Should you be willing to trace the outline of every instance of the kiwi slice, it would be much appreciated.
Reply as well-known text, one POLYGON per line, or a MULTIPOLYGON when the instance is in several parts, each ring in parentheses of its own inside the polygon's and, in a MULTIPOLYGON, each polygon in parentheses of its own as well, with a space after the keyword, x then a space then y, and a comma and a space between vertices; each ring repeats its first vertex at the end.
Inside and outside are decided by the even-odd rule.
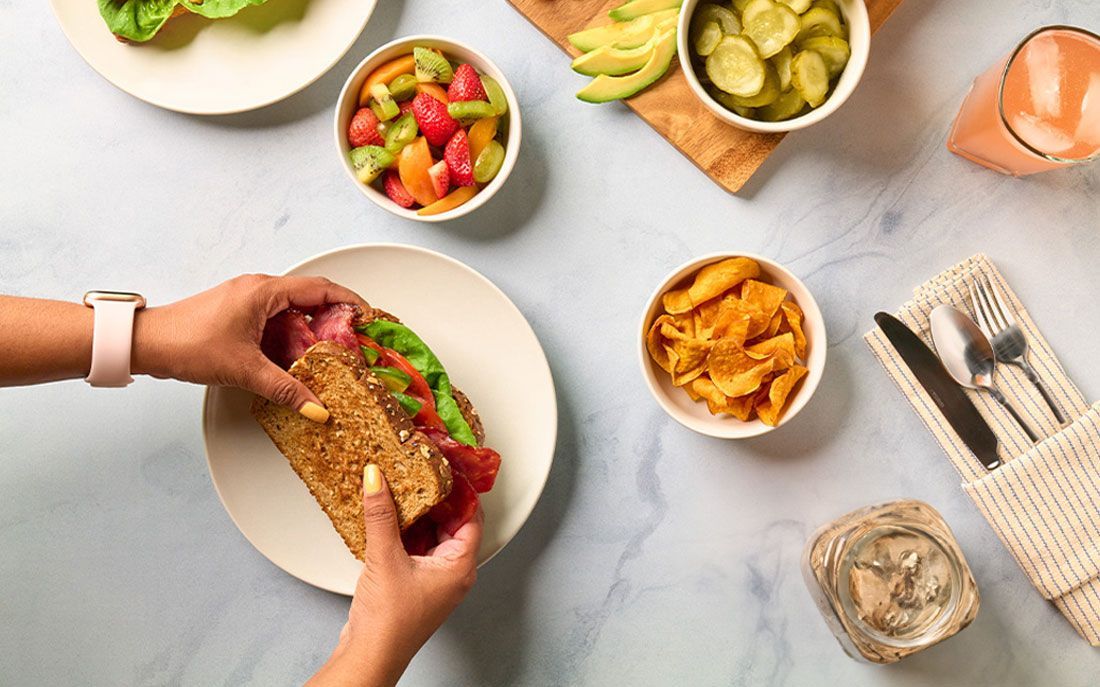
POLYGON ((400 108, 394 100, 387 86, 383 83, 376 83, 369 89, 372 97, 370 106, 380 121, 387 121, 397 116, 400 112, 400 108))
POLYGON ((458 101, 449 103, 447 107, 449 115, 453 118, 462 121, 469 121, 494 116, 497 114, 495 108, 487 101, 458 101))
POLYGON ((363 183, 369 184, 377 178, 382 172, 393 164, 396 159, 394 155, 381 146, 368 145, 355 148, 349 151, 349 159, 356 173, 357 178, 363 183))
POLYGON ((401 74, 395 78, 389 83, 388 88, 392 97, 399 102, 411 99, 416 95, 417 78, 412 74, 401 74))
POLYGON ((418 126, 414 115, 410 112, 395 120, 393 124, 389 127, 384 136, 385 142, 385 149, 391 153, 396 155, 406 145, 414 140, 418 133, 418 126))
POLYGON ((491 77, 483 74, 481 78, 482 83, 488 97, 489 103, 493 106, 495 115, 500 116, 504 114, 508 108, 507 98, 500 84, 491 77))
POLYGON ((414 47, 413 52, 415 67, 415 78, 419 82, 450 83, 453 79, 453 69, 447 59, 438 53, 427 48, 414 47))
POLYGON ((488 183, 498 174, 502 166, 505 154, 502 144, 495 140, 491 140, 479 154, 473 166, 474 179, 478 183, 488 183))

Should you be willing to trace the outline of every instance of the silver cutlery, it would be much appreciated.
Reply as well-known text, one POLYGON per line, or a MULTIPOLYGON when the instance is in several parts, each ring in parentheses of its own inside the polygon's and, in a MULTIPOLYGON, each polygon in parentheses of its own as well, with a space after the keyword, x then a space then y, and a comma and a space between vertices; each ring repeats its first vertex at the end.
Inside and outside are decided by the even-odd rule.
POLYGON ((961 385, 968 388, 986 390, 1012 416, 1033 443, 1038 442, 1038 437, 1021 417, 994 383, 994 373, 996 365, 996 358, 991 342, 968 315, 949 305, 940 305, 932 311, 930 318, 933 341, 943 365, 951 376, 961 385))
POLYGON ((1028 361, 1029 344, 1025 335, 1016 322, 1011 310, 1006 305, 999 291, 991 283, 986 276, 981 279, 974 278, 969 285, 971 298, 978 325, 991 342, 997 362, 1013 365, 1021 369, 1030 382, 1034 385, 1057 419, 1059 425, 1065 425, 1067 421, 1064 411, 1050 393, 1028 361))
POLYGON ((952 428, 987 469, 992 470, 1000 466, 1000 459, 997 452, 998 439, 962 389, 945 370, 942 362, 924 342, 898 319, 884 312, 880 312, 875 315, 876 322, 890 343, 952 428))

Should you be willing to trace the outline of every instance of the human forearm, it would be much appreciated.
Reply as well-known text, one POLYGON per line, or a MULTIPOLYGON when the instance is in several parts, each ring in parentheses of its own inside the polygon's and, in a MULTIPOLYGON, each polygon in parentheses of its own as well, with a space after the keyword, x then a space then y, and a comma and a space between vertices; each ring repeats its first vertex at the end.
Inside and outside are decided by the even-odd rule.
POLYGON ((31 384, 86 376, 90 367, 92 343, 93 315, 91 309, 78 303, 39 299, 0 296, 0 373, 0 385, 9 386, 31 384))
POLYGON ((331 656, 316 674, 306 683, 307 687, 394 687, 406 668, 411 657, 405 657, 405 652, 384 649, 380 643, 362 642, 350 643, 346 629, 338 645, 331 656))

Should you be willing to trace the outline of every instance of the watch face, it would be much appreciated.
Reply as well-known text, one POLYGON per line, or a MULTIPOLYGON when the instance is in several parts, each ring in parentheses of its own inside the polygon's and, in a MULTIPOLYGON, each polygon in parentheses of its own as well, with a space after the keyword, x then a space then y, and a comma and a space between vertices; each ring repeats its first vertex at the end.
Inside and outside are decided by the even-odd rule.
POLYGON ((146 304, 145 298, 141 294, 130 292, 93 290, 88 292, 84 295, 83 302, 86 306, 92 307, 95 301, 132 302, 136 304, 136 308, 143 308, 146 304))

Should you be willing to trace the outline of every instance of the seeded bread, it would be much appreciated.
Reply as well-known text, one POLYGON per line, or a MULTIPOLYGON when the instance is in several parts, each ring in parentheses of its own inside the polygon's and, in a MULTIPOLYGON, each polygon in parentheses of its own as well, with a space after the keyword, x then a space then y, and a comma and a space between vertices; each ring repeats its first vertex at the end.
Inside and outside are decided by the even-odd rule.
POLYGON ((329 422, 320 426, 294 411, 257 397, 251 407, 254 416, 309 489, 356 558, 363 559, 365 541, 362 502, 362 474, 366 462, 376 462, 384 475, 395 500, 400 528, 405 529, 448 495, 453 484, 450 469, 439 449, 419 431, 382 383, 368 371, 360 356, 335 342, 323 341, 313 345, 290 368, 289 373, 307 385, 330 412, 329 422))

